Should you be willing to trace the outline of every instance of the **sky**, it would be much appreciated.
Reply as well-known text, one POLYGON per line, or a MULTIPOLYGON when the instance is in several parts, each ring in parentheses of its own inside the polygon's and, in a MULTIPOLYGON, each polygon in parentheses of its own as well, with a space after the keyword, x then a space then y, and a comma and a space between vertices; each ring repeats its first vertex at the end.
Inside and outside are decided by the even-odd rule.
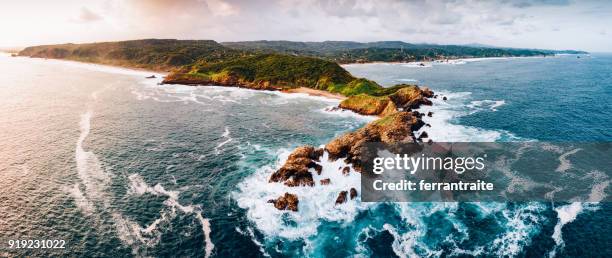
POLYGON ((272 40, 313 41, 346 40, 366 42, 389 40, 399 40, 412 43, 460 44, 475 43, 507 47, 554 49, 576 49, 597 52, 612 52, 612 1, 598 0, 488 0, 279 0, 49 0, 0 0, 0 47, 22 47, 42 44, 95 42, 150 38, 211 39, 219 41, 272 40))

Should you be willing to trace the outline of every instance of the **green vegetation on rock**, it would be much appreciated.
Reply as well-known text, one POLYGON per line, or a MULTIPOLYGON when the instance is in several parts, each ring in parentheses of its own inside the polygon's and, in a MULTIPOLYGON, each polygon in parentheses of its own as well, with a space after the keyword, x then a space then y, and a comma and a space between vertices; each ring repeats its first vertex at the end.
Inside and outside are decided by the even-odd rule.
POLYGON ((197 75, 214 81, 218 81, 228 77, 233 77, 238 81, 256 84, 266 83, 272 85, 280 87, 307 87, 323 89, 331 85, 339 85, 346 84, 354 79, 350 74, 336 63, 315 58, 297 56, 274 54, 262 54, 252 56, 244 57, 213 63, 198 63, 190 67, 188 74, 197 75))
POLYGON ((433 96, 433 92, 426 88, 422 88, 412 85, 401 84, 391 88, 387 88, 378 91, 386 93, 385 95, 362 94, 350 96, 340 103, 339 107, 351 110, 364 115, 374 115, 383 116, 394 113, 400 108, 409 109, 417 107, 422 104, 428 105, 432 103, 427 98, 433 96), (387 91, 394 91, 392 92, 385 92, 387 91))

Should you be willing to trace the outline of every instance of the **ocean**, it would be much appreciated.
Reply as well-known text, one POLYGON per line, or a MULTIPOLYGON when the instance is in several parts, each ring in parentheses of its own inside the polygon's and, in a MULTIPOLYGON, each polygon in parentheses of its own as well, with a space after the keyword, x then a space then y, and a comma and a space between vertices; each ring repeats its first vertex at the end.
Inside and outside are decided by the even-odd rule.
MULTIPOLYGON (((174 85, 157 85, 161 78, 144 79, 152 73, 118 68, 62 61, 0 56, 0 209, 0 240, 19 239, 66 240, 65 249, 0 249, 0 256, 90 256, 303 257, 518 256, 610 256, 612 206, 606 203, 367 203, 357 200, 335 207, 334 202, 340 189, 359 185, 359 175, 333 177, 330 187, 303 187, 290 189, 300 197, 299 212, 278 211, 266 202, 287 191, 287 186, 267 183, 270 173, 280 166, 295 147, 306 144, 320 146, 343 133, 357 129, 375 119, 345 111, 326 111, 338 101, 311 96, 222 87, 197 87, 174 85)), ((435 114, 423 119, 433 127, 426 129, 434 141, 486 142, 497 141, 541 141, 608 142, 612 140, 612 55, 594 54, 578 58, 572 55, 540 58, 473 59, 422 66, 411 64, 362 64, 344 66, 355 76, 366 77, 382 84, 413 83, 428 86, 439 95, 432 107, 422 108, 435 114)), ((338 168, 338 161, 324 163, 324 171, 338 168)))

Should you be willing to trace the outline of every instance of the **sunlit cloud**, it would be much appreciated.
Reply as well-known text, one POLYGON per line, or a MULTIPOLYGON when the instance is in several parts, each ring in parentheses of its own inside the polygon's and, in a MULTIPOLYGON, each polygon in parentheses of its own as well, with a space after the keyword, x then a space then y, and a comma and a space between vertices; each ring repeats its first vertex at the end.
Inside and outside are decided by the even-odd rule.
POLYGON ((411 1, 389 0, 173 0, 93 0, 89 1, 61 0, 44 2, 29 0, 23 0, 16 3, 3 4, 5 15, 0 15, 1 45, 24 45, 45 43, 76 42, 146 38, 212 39, 220 41, 258 40, 262 39, 308 41, 337 40, 372 41, 391 40, 445 44, 459 44, 478 43, 501 46, 612 51, 612 40, 604 33, 612 24, 612 3, 603 1, 531 0, 499 0, 489 1, 467 0, 417 0, 411 1), (66 17, 74 17, 67 22, 66 17))

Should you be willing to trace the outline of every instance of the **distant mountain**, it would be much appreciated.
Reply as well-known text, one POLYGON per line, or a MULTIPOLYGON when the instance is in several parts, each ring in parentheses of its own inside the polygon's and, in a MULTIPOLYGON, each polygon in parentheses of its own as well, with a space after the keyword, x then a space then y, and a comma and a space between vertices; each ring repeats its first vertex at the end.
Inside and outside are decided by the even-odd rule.
MULTIPOLYGON (((350 41, 297 42, 293 41, 243 41, 241 42, 222 42, 221 44, 227 47, 239 50, 267 53, 280 53, 318 57, 340 63, 367 62, 400 62, 421 61, 439 59, 468 58, 475 57, 497 57, 520 56, 543 56, 569 52, 565 51, 529 49, 503 48, 477 44, 462 45, 413 44, 400 41, 382 41, 365 43, 350 41)), ((574 51, 578 53, 586 53, 581 51, 574 51)))

